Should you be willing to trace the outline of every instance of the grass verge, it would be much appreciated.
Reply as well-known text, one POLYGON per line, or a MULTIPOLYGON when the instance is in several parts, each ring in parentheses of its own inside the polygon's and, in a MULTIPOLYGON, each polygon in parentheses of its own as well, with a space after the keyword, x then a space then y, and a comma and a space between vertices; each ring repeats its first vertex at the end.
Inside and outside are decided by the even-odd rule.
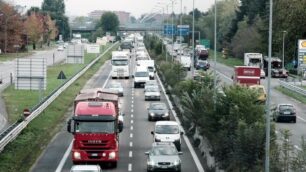
POLYGON ((284 94, 297 100, 305 104, 306 104, 306 97, 302 95, 296 93, 292 91, 287 89, 280 86, 276 87, 276 89, 277 90, 284 94))
MULTIPOLYGON (((64 122, 67 117, 67 109, 69 109, 73 103, 73 99, 77 93, 81 90, 89 78, 93 76, 111 55, 111 50, 107 53, 81 77, 73 84, 68 88, 52 103, 48 107, 43 113, 31 122, 28 126, 16 139, 16 140, 9 144, 5 149, 0 155, 0 172, 4 172, 29 171, 30 168, 47 145, 54 136, 61 128, 64 124, 64 122)), ((116 45, 113 50, 117 48, 116 45)))
MULTIPOLYGON (((243 60, 238 58, 230 57, 226 58, 226 59, 222 57, 222 53, 221 52, 217 52, 217 62, 220 63, 221 63, 230 67, 238 66, 242 66, 243 64, 243 60)), ((214 55, 214 51, 212 50, 209 51, 210 57, 213 61, 214 55)))
POLYGON ((0 54, 0 62, 8 61, 13 60, 17 58, 21 58, 32 55, 35 53, 33 52, 23 52, 21 53, 14 53, 0 54))

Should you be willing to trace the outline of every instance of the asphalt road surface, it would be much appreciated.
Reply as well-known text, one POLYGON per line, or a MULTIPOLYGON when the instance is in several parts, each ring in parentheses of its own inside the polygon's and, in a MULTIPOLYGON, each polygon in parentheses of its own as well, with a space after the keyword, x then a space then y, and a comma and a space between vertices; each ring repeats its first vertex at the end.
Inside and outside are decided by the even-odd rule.
MULTIPOLYGON (((155 122, 149 122, 147 118, 147 108, 149 104, 149 101, 144 101, 144 92, 143 88, 133 88, 133 79, 110 79, 111 64, 108 61, 88 83, 86 86, 88 88, 101 87, 112 82, 120 82, 124 88, 124 97, 121 98, 123 112, 125 113, 124 122, 124 129, 122 133, 120 133, 120 141, 119 145, 120 159, 116 168, 103 167, 103 171, 108 171, 125 172, 130 171, 139 172, 146 171, 146 156, 144 153, 149 150, 153 141, 153 137, 150 133, 154 128, 155 122)), ((31 170, 33 172, 39 172, 43 171, 48 172, 61 172, 59 171, 68 172, 73 164, 71 160, 71 149, 72 135, 66 131, 66 125, 59 134, 57 134, 47 147, 45 151, 38 160, 31 170)), ((183 155, 181 155, 182 165, 182 171, 191 172, 197 172, 198 170, 197 166, 201 166, 201 164, 195 162, 195 152, 187 147, 185 140, 182 138, 182 149, 183 155)), ((162 93, 161 101, 165 101, 165 95, 162 93)), ((172 115, 170 120, 175 120, 172 115)))

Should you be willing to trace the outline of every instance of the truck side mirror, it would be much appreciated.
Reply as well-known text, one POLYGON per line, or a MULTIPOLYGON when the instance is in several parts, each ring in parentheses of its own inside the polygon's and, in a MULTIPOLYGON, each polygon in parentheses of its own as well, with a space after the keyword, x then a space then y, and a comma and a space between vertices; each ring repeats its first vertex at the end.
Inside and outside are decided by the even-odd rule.
POLYGON ((120 134, 123 130, 123 122, 119 122, 118 126, 118 130, 120 134))
POLYGON ((154 135, 154 133, 155 132, 151 131, 151 134, 154 135))
POLYGON ((70 134, 71 132, 71 121, 73 120, 69 119, 67 123, 67 130, 70 134))

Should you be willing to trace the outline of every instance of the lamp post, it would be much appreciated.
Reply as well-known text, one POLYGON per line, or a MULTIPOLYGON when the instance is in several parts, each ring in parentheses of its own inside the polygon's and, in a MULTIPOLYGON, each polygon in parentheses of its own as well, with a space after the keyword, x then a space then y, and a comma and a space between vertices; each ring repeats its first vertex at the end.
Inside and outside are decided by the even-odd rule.
POLYGON ((265 172, 269 172, 270 166, 269 156, 270 154, 270 112, 270 107, 271 85, 271 65, 272 47, 272 24, 273 4, 273 0, 270 0, 269 17, 269 35, 268 54, 268 73, 267 94, 266 111, 266 134, 265 153, 265 172))
POLYGON ((172 4, 172 53, 171 51, 172 62, 174 59, 173 55, 174 53, 173 54, 174 48, 174 1, 176 0, 171 0, 172 4))
MULTIPOLYGON (((180 9, 181 7, 180 16, 180 25, 182 25, 182 0, 180 2, 180 7, 181 5, 180 9)), ((182 29, 180 32, 180 44, 182 44, 182 29)))
POLYGON ((216 51, 217 47, 215 46, 217 46, 216 41, 217 43, 217 5, 216 0, 214 2, 215 6, 214 8, 215 12, 214 21, 214 91, 213 95, 214 105, 214 109, 216 109, 216 97, 217 99, 216 95, 217 97, 216 91, 217 87, 216 89, 217 85, 216 66, 216 51))
POLYGON ((192 61, 192 65, 191 68, 192 70, 191 71, 193 77, 194 74, 194 52, 195 54, 194 50, 195 52, 194 41, 194 0, 193 1, 193 8, 192 23, 192 59, 191 57, 192 61))
POLYGON ((283 33, 282 31, 283 35, 282 48, 282 69, 284 69, 284 65, 285 61, 284 56, 284 50, 285 52, 284 48, 285 44, 284 46, 285 42, 284 43, 285 39, 285 36, 287 32, 288 31, 283 31, 283 33))

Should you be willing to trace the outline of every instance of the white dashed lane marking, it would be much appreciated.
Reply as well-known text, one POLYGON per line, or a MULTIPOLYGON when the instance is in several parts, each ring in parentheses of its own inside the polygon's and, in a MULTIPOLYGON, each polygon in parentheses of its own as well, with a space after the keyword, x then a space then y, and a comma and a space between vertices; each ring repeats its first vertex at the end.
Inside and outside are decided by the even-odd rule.
POLYGON ((131 147, 133 147, 133 142, 130 142, 129 145, 131 147))
POLYGON ((130 138, 133 138, 133 133, 130 133, 130 138))
POLYGON ((133 126, 131 126, 130 128, 131 132, 133 130, 133 126))
POLYGON ((128 171, 132 171, 132 164, 129 164, 128 167, 128 171))
POLYGON ((131 114, 131 118, 135 117, 133 116, 135 115, 131 114))
POLYGON ((129 151, 129 156, 130 158, 134 155, 132 155, 132 151, 129 151))

